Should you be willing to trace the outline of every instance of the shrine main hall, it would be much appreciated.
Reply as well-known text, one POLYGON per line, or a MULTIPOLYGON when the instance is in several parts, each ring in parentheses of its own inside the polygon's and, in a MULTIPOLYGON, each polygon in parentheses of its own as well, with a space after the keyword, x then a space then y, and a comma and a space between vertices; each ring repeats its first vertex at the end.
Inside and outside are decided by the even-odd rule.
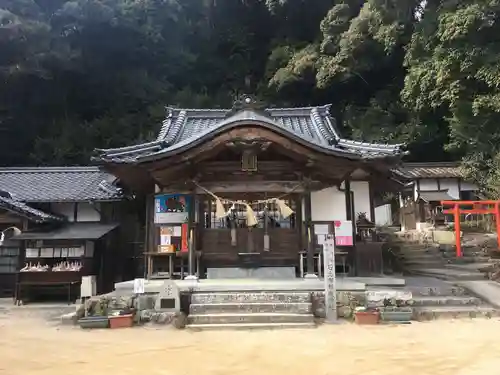
POLYGON ((147 279, 164 278, 234 278, 249 277, 276 278, 297 277, 312 278, 321 277, 321 259, 322 247, 329 235, 334 237, 339 254, 337 268, 346 275, 357 275, 363 268, 363 256, 371 251, 360 251, 362 233, 375 221, 374 197, 397 184, 392 172, 405 153, 402 146, 360 142, 344 139, 329 111, 329 105, 297 108, 263 108, 249 96, 245 96, 230 109, 189 109, 169 108, 156 139, 151 142, 112 149, 98 150, 94 161, 120 181, 121 186, 143 200, 145 207, 144 271, 147 279))

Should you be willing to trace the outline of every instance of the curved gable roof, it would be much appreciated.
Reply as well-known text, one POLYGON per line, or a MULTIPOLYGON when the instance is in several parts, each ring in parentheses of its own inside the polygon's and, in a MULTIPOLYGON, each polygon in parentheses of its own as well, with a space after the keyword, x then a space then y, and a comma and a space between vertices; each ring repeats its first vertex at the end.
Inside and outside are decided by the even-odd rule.
POLYGON ((238 111, 223 109, 183 109, 167 108, 167 115, 156 140, 145 144, 105 150, 96 150, 101 154, 97 159, 108 162, 125 163, 147 161, 164 156, 200 143, 208 137, 215 135, 234 126, 253 125, 262 126, 271 130, 292 138, 299 142, 323 152, 353 159, 360 158, 376 158, 403 155, 402 145, 387 145, 359 142, 343 139, 335 126, 335 122, 329 112, 330 105, 315 107, 285 108, 269 108, 264 110, 242 109, 238 111))

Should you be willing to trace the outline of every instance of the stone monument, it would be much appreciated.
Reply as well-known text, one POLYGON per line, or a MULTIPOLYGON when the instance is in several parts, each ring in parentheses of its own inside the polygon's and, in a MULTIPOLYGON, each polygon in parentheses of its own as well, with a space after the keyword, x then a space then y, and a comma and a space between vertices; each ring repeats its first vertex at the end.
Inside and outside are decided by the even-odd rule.
POLYGON ((326 322, 331 323, 337 323, 337 306, 335 260, 335 236, 331 234, 327 234, 323 247, 324 259, 324 271, 325 293, 325 312, 326 322))
POLYGON ((155 310, 157 311, 171 313, 179 313, 181 309, 180 302, 180 291, 174 280, 165 280, 165 281, 156 300, 155 305, 155 310))

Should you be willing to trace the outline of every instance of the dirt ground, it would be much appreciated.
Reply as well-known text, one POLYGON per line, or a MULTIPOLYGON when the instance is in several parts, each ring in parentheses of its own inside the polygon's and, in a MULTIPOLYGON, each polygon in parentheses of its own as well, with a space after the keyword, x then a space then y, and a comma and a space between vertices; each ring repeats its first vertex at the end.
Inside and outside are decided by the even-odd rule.
POLYGON ((209 375, 246 375, 313 374, 360 375, 478 375, 498 373, 500 368, 500 320, 487 320, 441 321, 400 326, 383 326, 367 327, 345 324, 306 330, 193 332, 176 330, 169 328, 141 328, 95 331, 83 331, 77 328, 58 326, 55 320, 18 312, 0 314, 0 375, 60 375, 117 374, 180 375, 184 374, 209 375))

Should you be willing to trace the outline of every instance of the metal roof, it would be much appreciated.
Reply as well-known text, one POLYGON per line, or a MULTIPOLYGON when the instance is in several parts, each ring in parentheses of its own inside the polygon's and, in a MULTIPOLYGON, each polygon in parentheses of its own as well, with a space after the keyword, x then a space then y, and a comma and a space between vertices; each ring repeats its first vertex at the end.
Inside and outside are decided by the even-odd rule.
POLYGON ((97 150, 100 154, 97 159, 108 162, 121 163, 140 162, 163 157, 170 153, 199 143, 207 137, 225 130, 231 127, 246 126, 250 123, 266 127, 296 139, 301 142, 325 152, 348 158, 376 158, 403 155, 402 144, 390 145, 351 141, 342 138, 329 111, 330 105, 323 106, 292 108, 270 108, 259 110, 253 108, 227 109, 187 109, 167 108, 167 115, 155 141, 137 145, 113 149, 97 150))
POLYGON ((79 240, 95 240, 99 239, 111 231, 118 227, 118 224, 110 224, 92 223, 75 223, 69 224, 51 231, 43 232, 23 232, 19 235, 12 238, 14 240, 66 240, 70 239, 79 240))
POLYGON ((42 211, 29 206, 27 204, 8 198, 0 196, 0 208, 4 209, 8 211, 27 218, 28 219, 37 223, 42 223, 60 221, 64 221, 65 218, 42 211))
POLYGON ((396 172, 404 177, 411 179, 434 178, 459 178, 463 177, 461 171, 459 162, 429 162, 427 163, 405 163, 400 166, 396 172))
POLYGON ((28 202, 73 202, 117 200, 122 198, 121 190, 114 185, 115 177, 101 170, 97 167, 31 167, 29 168, 0 168, 0 190, 8 192, 14 200, 28 202))

